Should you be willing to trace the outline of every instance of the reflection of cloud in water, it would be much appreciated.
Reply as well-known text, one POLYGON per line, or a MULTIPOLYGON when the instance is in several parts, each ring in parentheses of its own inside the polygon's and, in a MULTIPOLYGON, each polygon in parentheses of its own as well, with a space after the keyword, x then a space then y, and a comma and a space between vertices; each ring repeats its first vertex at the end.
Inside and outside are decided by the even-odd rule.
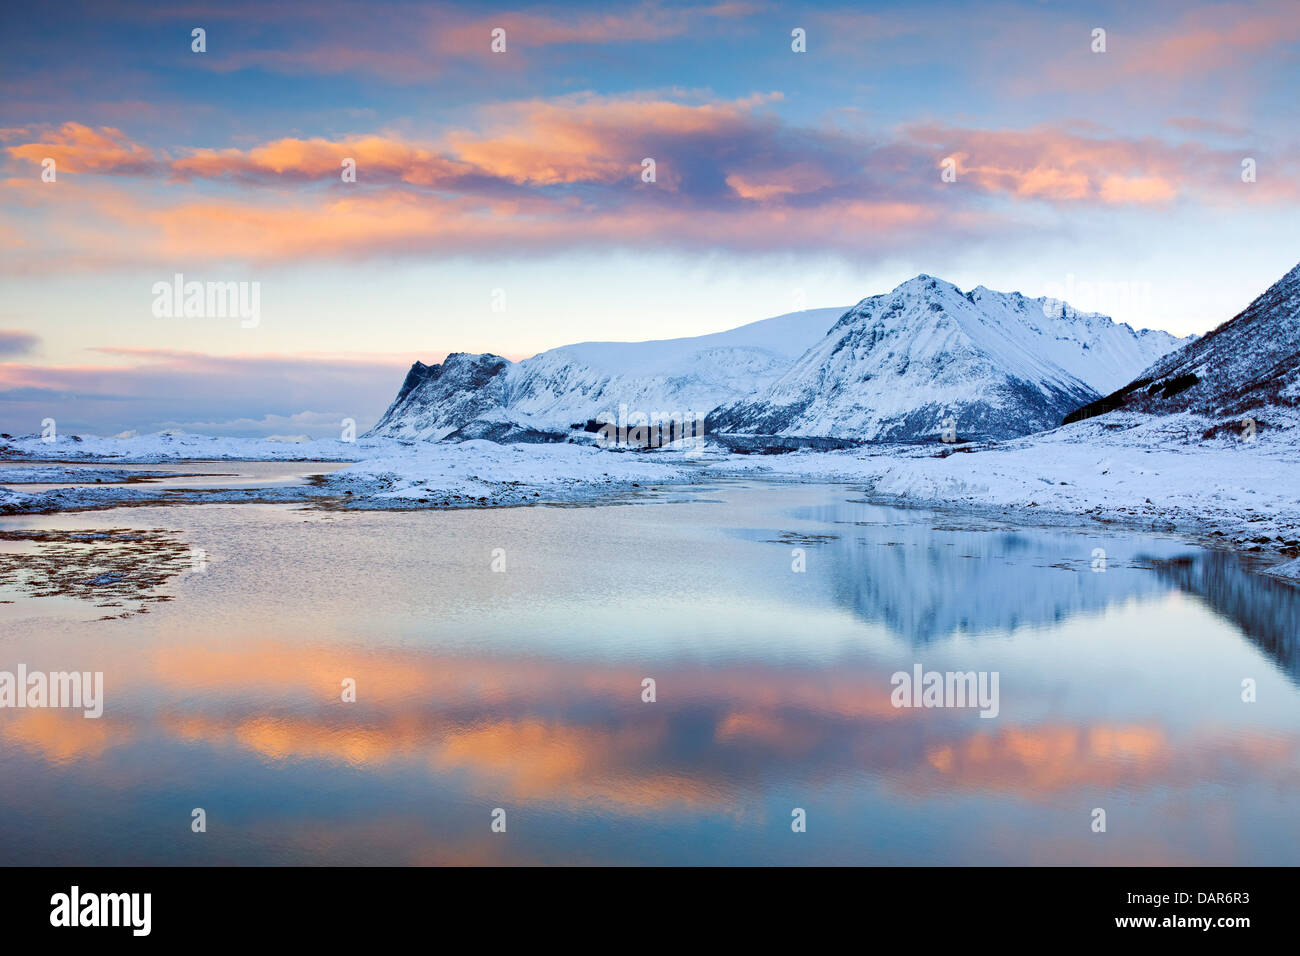
POLYGON ((443 780, 466 774, 466 789, 523 804, 604 807, 622 815, 705 813, 733 816, 745 813, 773 778, 793 777, 813 786, 869 773, 899 791, 921 794, 1006 792, 1034 802, 1086 788, 1142 790, 1249 779, 1300 786, 1300 736, 1274 731, 1177 729, 1150 718, 1098 719, 1082 723, 1003 724, 989 729, 972 713, 896 710, 889 705, 886 670, 857 665, 832 672, 756 665, 660 670, 660 701, 650 706, 639 701, 639 671, 601 664, 438 655, 411 649, 360 650, 301 669, 290 645, 268 644, 215 651, 177 647, 158 660, 162 706, 114 719, 111 740, 100 723, 46 710, 0 725, 0 739, 57 763, 99 763, 107 750, 165 736, 212 752, 244 752, 285 770, 312 764, 345 766, 375 774, 401 776, 418 767, 443 780), (344 664, 358 679, 359 704, 338 703, 333 677, 344 664))
MULTIPOLYGON (((105 669, 109 704, 100 722, 62 711, 0 712, 0 858, 40 857, 55 862, 748 862, 1294 862, 1295 819, 1285 797, 1300 785, 1300 696, 1272 672, 1266 703, 1241 708, 1224 661, 1257 659, 1230 621, 1294 673, 1295 591, 1174 540, 1106 535, 1104 528, 1018 529, 991 520, 948 518, 851 502, 821 507, 844 493, 792 489, 718 506, 717 524, 664 523, 648 509, 565 511, 521 509, 454 517, 351 516, 328 529, 339 550, 321 552, 322 525, 286 522, 268 537, 261 519, 237 527, 249 559, 224 562, 144 620, 141 640, 100 642, 101 631, 54 631, 105 669), (989 722, 972 711, 894 710, 888 675, 920 658, 1004 669, 1002 717, 989 722), (509 577, 490 574, 476 556, 458 564, 468 530, 484 527, 474 540, 520 540, 509 577), (1100 841, 1087 829, 1087 808, 1127 804, 1113 840, 1100 841), (189 809, 203 804, 222 829, 221 841, 188 841, 189 809), (790 805, 807 806, 815 823, 804 842, 788 840, 790 805), (496 805, 510 808, 510 840, 490 835, 487 813, 496 805), (807 548, 807 574, 789 573, 793 547, 807 548), (357 679, 358 703, 339 701, 341 678, 357 679), (641 703, 641 679, 657 678, 658 702, 641 703), (1106 549, 1107 573, 1091 573, 1095 547, 1106 549), (393 565, 393 551, 423 554, 424 561, 393 565), (290 566, 298 588, 271 587, 290 566), (937 644, 955 633, 988 638, 937 644)), ((31 664, 49 636, 30 624, 22 650, 31 664)))
POLYGON ((0 725, 0 740, 7 745, 38 753, 51 764, 59 765, 102 756, 107 749, 120 745, 126 740, 102 719, 86 719, 81 712, 54 709, 7 710, 0 725))

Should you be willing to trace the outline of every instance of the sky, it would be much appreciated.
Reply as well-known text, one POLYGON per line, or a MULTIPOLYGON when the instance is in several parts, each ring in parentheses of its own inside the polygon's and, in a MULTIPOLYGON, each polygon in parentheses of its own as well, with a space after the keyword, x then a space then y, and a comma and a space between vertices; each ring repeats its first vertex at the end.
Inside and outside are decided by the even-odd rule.
POLYGON ((923 272, 958 284, 1057 297, 1139 327, 1200 334, 1232 316, 1300 259, 1300 2, 1077 2, 777 4, 754 0, 506 5, 381 2, 122 3, 5 4, 0 15, 0 432, 32 434, 51 416, 64 434, 179 429, 224 435, 336 437, 345 417, 364 430, 381 415, 412 361, 438 362, 450 351, 493 352, 516 360, 565 343, 702 335, 804 308, 847 306, 923 272), (234 282, 246 308, 232 315, 185 285, 234 282))

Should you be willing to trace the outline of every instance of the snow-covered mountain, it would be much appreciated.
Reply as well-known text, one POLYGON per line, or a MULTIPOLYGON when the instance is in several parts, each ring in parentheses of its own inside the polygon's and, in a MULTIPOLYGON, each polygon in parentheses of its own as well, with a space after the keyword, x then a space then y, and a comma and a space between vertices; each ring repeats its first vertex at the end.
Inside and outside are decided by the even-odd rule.
POLYGON ((1119 409, 1140 413, 1193 412, 1235 430, 1246 416, 1255 420, 1259 428, 1275 427, 1284 419, 1293 420, 1300 405, 1300 265, 1296 266, 1237 315, 1206 335, 1160 358, 1121 388, 1067 416, 1068 423, 1119 409))
POLYGON ((921 274, 884 295, 869 297, 844 314, 819 343, 813 346, 769 386, 717 410, 709 419, 711 430, 725 434, 850 439, 861 441, 905 441, 937 437, 948 427, 961 438, 1009 438, 1057 426, 1065 415, 1111 389, 1184 341, 1160 331, 1138 331, 1098 314, 1081 313, 1060 301, 977 288, 967 294, 944 280, 921 274))
POLYGON ((499 356, 452 353, 439 365, 413 364, 396 398, 369 435, 405 439, 558 440, 573 427, 605 415, 614 420, 623 404, 632 412, 698 412, 701 416, 721 404, 752 393, 784 372, 844 311, 838 308, 804 310, 752 323, 732 330, 695 337, 630 343, 592 342, 555 348, 515 364, 499 356))
POLYGON ((725 332, 690 338, 632 343, 586 343, 553 349, 516 364, 499 356, 453 353, 440 365, 414 364, 396 398, 370 435, 412 440, 559 441, 595 420, 614 420, 623 406, 631 413, 709 413, 709 428, 726 442, 744 444, 743 436, 760 436, 768 443, 795 440, 904 441, 937 436, 947 427, 961 438, 1006 438, 1057 426, 1065 415, 1111 391, 1182 342, 1163 332, 1137 331, 1101 315, 1082 313, 1060 302, 978 288, 966 294, 951 284, 924 274, 848 310, 822 309, 782 315, 725 332))
POLYGON ((468 422, 495 414, 503 402, 505 385, 503 374, 512 364, 509 360, 491 354, 473 355, 465 353, 451 353, 442 364, 428 365, 418 361, 409 370, 396 398, 369 434, 398 437, 441 439, 468 422))

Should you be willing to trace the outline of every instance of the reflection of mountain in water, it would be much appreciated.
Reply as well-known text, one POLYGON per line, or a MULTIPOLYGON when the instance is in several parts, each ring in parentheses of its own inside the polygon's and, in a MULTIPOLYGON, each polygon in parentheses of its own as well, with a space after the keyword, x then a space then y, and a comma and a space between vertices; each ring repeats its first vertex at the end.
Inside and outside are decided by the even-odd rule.
POLYGON ((1151 561, 1159 577, 1182 590, 1202 597, 1213 610, 1236 624, 1253 643, 1275 660, 1294 682, 1300 683, 1300 590, 1287 583, 1245 570, 1236 556, 1222 552, 1199 552, 1192 555, 1151 561))
MULTIPOLYGON (((933 527, 914 513, 850 502, 839 505, 801 510, 797 516, 840 526, 841 536, 825 550, 833 566, 835 599, 867 620, 882 623, 901 636, 915 642, 929 642, 961 631, 972 634, 1048 625, 1084 612, 1097 612, 1130 598, 1164 593, 1171 585, 1148 572, 1150 558, 1136 559, 1136 539, 1036 529, 1007 530, 973 523, 965 527, 933 527), (1106 551, 1106 572, 1093 573, 1094 548, 1106 551)), ((1185 552, 1186 547, 1170 541, 1168 557, 1185 552)), ((1153 549, 1151 540, 1141 542, 1147 554, 1153 549)))

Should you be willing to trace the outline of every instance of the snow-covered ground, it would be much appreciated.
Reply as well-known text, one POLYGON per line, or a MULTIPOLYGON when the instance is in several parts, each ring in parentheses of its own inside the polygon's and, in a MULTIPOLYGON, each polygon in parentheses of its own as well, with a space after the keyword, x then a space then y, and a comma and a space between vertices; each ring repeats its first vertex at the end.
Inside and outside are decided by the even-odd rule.
POLYGON ((1246 441, 1239 437, 1200 440, 1209 423, 1190 414, 1160 418, 1110 415, 1030 437, 994 444, 959 446, 938 450, 932 445, 782 456, 729 466, 775 476, 861 482, 874 498, 935 508, 1008 512, 1026 521, 1053 521, 1070 517, 1219 538, 1243 550, 1300 553, 1300 454, 1294 432, 1246 441))
POLYGON ((651 454, 602 450, 592 445, 562 443, 502 445, 480 439, 458 443, 422 443, 391 447, 382 454, 329 475, 324 484, 334 492, 353 499, 353 507, 383 507, 502 505, 550 501, 588 501, 633 488, 690 481, 699 471, 685 464, 683 455, 671 452, 651 454))
POLYGON ((170 477, 175 473, 141 470, 136 468, 112 467, 102 467, 91 464, 61 464, 27 463, 6 465, 0 461, 0 485, 25 484, 43 484, 68 482, 87 483, 116 483, 153 477, 170 477))
POLYGON ((1275 566, 1266 570, 1265 573, 1282 578, 1300 582, 1300 558, 1297 558, 1283 564, 1275 566))

